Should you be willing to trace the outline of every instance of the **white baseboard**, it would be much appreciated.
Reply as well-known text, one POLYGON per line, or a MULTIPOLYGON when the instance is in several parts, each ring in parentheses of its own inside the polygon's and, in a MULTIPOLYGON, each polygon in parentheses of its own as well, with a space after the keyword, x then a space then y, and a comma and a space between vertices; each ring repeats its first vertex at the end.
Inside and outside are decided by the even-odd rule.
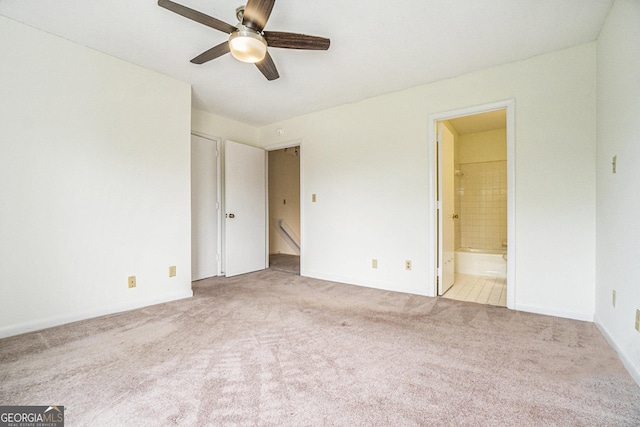
POLYGON ((619 347, 611 335, 606 328, 599 320, 597 316, 594 316, 594 322, 596 326, 600 331, 604 337, 611 346, 616 352, 618 356, 629 373, 640 387, 640 366, 635 366, 632 362, 627 356, 619 347))
POLYGON ((146 299, 126 302, 98 308, 83 312, 70 313, 8 326, 0 327, 0 338, 4 338, 8 337, 45 329, 65 324, 97 317, 131 310, 192 297, 194 292, 190 289, 189 291, 172 293, 146 299))
POLYGON ((370 288, 388 291, 417 295, 426 296, 426 290, 414 289, 407 287, 393 287, 388 285, 390 284, 386 282, 370 281, 341 276, 307 271, 301 271, 301 276, 322 280, 370 288))
POLYGON ((559 317, 582 321, 593 322, 594 318, 594 314, 590 313, 570 312, 571 311, 560 310, 544 307, 535 306, 519 304, 515 304, 515 310, 538 314, 546 315, 550 316, 559 317))

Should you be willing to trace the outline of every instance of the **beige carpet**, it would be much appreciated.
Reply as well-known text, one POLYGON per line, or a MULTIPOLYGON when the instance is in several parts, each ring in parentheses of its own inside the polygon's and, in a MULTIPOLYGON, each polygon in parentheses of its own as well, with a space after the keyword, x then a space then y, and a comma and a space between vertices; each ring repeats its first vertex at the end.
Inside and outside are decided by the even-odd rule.
POLYGON ((511 311, 503 308, 444 299, 433 299, 320 281, 271 270, 228 279, 219 278, 196 282, 193 298, 0 340, 0 405, 64 405, 68 426, 413 426, 417 425, 574 426, 640 426, 640 390, 593 324, 511 311))
POLYGON ((274 270, 300 275, 300 256, 285 254, 269 254, 269 269, 274 270))

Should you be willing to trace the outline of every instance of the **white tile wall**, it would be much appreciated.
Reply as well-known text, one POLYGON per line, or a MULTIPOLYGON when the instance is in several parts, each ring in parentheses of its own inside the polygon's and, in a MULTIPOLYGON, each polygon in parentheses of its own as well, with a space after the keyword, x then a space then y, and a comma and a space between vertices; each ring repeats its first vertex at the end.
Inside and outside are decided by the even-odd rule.
POLYGON ((482 162, 481 163, 461 164, 460 169, 463 174, 458 181, 459 187, 456 192, 459 196, 460 216, 460 246, 465 247, 491 249, 501 249, 503 241, 507 240, 507 180, 506 161, 482 162))

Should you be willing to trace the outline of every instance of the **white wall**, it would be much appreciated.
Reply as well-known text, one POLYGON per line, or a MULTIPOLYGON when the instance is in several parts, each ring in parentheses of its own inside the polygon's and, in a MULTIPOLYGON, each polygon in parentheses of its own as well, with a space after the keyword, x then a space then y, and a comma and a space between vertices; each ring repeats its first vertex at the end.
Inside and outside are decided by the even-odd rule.
POLYGON ((193 109, 191 121, 192 127, 192 131, 198 133, 210 136, 219 137, 222 141, 229 140, 255 146, 258 144, 257 139, 257 128, 253 126, 222 117, 202 110, 193 109))
POLYGON ((186 84, 127 63, 4 18, 0 17, 0 198, 0 292, 0 337, 6 336, 80 319, 170 300, 191 296, 189 182, 190 88, 186 84), (127 289, 127 276, 137 275, 137 288, 127 289), (171 264, 177 266, 177 277, 168 278, 168 268, 171 264))
POLYGON ((302 275, 425 295, 433 284, 434 266, 428 264, 428 248, 434 244, 433 233, 427 226, 427 211, 433 191, 429 188, 428 151, 428 115, 506 99, 515 98, 516 120, 516 308, 538 312, 588 320, 593 319, 595 286, 595 131, 596 109, 595 42, 522 61, 272 124, 259 129, 259 142, 264 146, 281 142, 274 130, 284 128, 287 139, 304 139, 303 179, 305 183, 303 240, 305 245, 305 263, 302 275), (413 260, 412 271, 404 271, 404 260, 413 260), (378 269, 371 269, 371 258, 378 258, 378 269), (312 193, 317 193, 317 203, 310 202, 312 193))
POLYGON ((640 288, 637 269, 640 264, 640 196, 640 85, 637 80, 640 75, 640 1, 616 0, 598 40, 597 191, 597 263, 596 322, 618 350, 630 371, 640 384, 640 334, 634 328, 636 310, 640 308, 640 288), (617 156, 617 174, 612 174, 612 156, 617 156), (612 302, 612 290, 617 292, 617 303, 614 309, 612 302))

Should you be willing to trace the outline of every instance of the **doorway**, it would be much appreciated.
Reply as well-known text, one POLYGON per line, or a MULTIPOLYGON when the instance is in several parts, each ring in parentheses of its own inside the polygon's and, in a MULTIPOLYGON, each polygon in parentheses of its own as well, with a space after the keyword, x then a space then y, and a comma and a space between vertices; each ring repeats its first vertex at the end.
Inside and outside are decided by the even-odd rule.
POLYGON ((268 189, 269 211, 269 268, 293 274, 300 275, 301 268, 301 197, 301 176, 300 172, 301 146, 298 142, 279 148, 268 149, 268 189))
POLYGON ((435 274, 432 295, 501 306, 513 307, 515 302, 514 263, 515 250, 514 227, 514 196, 515 190, 513 120, 513 100, 433 115, 430 124, 433 137, 432 149, 434 154, 433 169, 434 210, 431 217, 436 245, 432 250, 435 274))

